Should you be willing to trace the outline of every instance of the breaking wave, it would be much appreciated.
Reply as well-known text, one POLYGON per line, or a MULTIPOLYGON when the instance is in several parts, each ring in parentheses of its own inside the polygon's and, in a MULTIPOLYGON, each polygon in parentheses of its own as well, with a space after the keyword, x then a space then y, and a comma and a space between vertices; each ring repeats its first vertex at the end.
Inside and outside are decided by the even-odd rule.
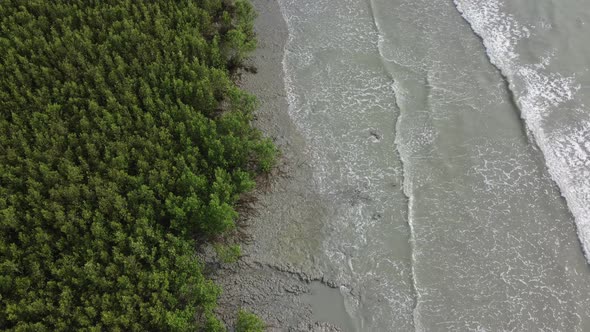
POLYGON ((509 82, 528 132, 544 155, 549 172, 559 187, 575 219, 579 238, 588 261, 590 262, 590 118, 576 98, 580 86, 574 77, 568 77, 556 72, 552 72, 550 67, 551 57, 546 57, 536 64, 528 64, 523 61, 517 50, 518 41, 531 37, 533 28, 522 25, 511 15, 503 11, 503 4, 498 0, 454 0, 455 5, 475 33, 481 37, 491 62, 499 69, 509 82), (557 115, 565 111, 570 112, 567 117, 557 115))

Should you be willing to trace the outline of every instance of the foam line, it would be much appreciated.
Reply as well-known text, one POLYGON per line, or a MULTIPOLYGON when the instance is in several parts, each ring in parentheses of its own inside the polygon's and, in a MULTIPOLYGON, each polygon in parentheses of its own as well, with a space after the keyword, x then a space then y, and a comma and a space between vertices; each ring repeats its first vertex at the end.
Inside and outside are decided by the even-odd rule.
MULTIPOLYGON (((518 42, 531 36, 531 29, 520 24, 513 16, 502 11, 502 3, 498 0, 454 0, 456 7, 477 35, 481 37, 491 63, 498 68, 505 77, 521 111, 521 116, 530 134, 543 154, 550 174, 560 189, 575 219, 579 238, 587 259, 590 263, 590 120, 587 113, 579 110, 570 116, 582 117, 573 125, 565 124, 558 129, 551 129, 547 124, 548 116, 564 110, 565 104, 575 100, 579 86, 574 77, 568 77, 556 72, 551 72, 548 67, 550 59, 546 58, 540 63, 531 65, 522 62, 516 49, 518 42)), ((550 126, 555 127, 554 121, 550 126)))

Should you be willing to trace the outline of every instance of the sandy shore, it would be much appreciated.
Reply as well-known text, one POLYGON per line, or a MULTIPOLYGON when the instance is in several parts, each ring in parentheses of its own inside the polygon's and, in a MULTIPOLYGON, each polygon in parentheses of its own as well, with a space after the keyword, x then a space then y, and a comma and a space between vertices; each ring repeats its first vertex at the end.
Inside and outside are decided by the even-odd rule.
POLYGON ((312 306, 314 302, 312 293, 319 287, 324 287, 323 294, 330 292, 336 300, 340 294, 338 290, 329 288, 323 280, 322 267, 316 263, 321 252, 321 230, 326 213, 322 203, 314 188, 312 171, 305 157, 306 142, 290 119, 284 85, 282 60, 288 32, 276 0, 251 0, 258 13, 255 28, 258 38, 258 47, 247 64, 257 68, 257 74, 244 73, 240 83, 241 87, 257 96, 260 104, 254 125, 262 130, 267 136, 272 137, 282 153, 281 160, 268 188, 258 190, 254 216, 248 220, 246 230, 252 241, 241 245, 243 256, 238 263, 225 264, 217 269, 212 277, 224 290, 219 300, 219 314, 228 327, 233 325, 235 314, 239 308, 250 310, 264 319, 270 331, 340 331, 329 323, 315 321, 312 306))

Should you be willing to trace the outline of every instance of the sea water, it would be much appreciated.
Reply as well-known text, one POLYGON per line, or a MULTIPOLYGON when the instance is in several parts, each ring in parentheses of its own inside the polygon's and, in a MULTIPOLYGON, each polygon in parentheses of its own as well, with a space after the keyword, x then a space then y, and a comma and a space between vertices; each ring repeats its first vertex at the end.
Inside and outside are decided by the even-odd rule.
POLYGON ((529 330, 590 331, 590 270, 583 253, 590 250, 590 110, 585 105, 590 79, 590 5, 580 0, 454 0, 279 0, 289 31, 284 64, 290 116, 307 139, 309 162, 313 167, 317 189, 330 206, 329 218, 323 221, 322 259, 327 279, 339 284, 346 310, 358 331, 518 331, 529 330))

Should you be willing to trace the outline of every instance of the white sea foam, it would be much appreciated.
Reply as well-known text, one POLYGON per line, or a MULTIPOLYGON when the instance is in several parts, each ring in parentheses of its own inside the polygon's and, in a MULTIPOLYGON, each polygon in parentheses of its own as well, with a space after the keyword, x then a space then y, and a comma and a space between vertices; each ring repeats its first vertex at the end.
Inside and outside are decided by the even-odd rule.
MULTIPOLYGON (((520 58, 517 48, 519 41, 530 37, 533 29, 520 24, 513 16, 503 11, 503 6, 501 0, 454 0, 456 6, 473 29, 482 39, 490 60, 506 77, 521 109, 521 115, 528 129, 545 157, 550 174, 561 190, 576 221, 579 237, 588 260, 590 261, 590 119, 586 111, 573 111, 566 117, 558 114, 567 109, 566 104, 577 104, 576 93, 580 88, 574 77, 568 77, 556 72, 552 72, 550 66, 552 56, 544 56, 539 64, 527 64, 520 58)), ((546 24, 542 28, 547 29, 546 24)))
POLYGON ((413 299, 406 275, 410 268, 403 253, 394 252, 390 243, 384 244, 389 238, 380 239, 382 234, 403 236, 402 230, 395 230, 394 221, 402 225, 406 222, 394 214, 395 208, 404 202, 400 193, 392 188, 401 172, 393 154, 385 150, 393 144, 394 117, 390 111, 396 108, 389 79, 371 59, 379 59, 375 51, 379 37, 369 22, 369 16, 362 4, 355 0, 347 0, 334 4, 329 0, 302 1, 294 0, 280 0, 279 4, 289 32, 283 60, 284 79, 289 105, 289 115, 306 140, 306 155, 313 169, 314 188, 327 203, 329 217, 321 221, 325 234, 322 238, 322 252, 314 259, 319 266, 327 266, 325 277, 354 291, 345 292, 345 305, 349 313, 358 320, 362 331, 365 319, 360 310, 371 311, 368 324, 382 324, 386 326, 404 326, 411 324, 410 318, 413 299))

